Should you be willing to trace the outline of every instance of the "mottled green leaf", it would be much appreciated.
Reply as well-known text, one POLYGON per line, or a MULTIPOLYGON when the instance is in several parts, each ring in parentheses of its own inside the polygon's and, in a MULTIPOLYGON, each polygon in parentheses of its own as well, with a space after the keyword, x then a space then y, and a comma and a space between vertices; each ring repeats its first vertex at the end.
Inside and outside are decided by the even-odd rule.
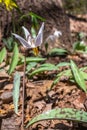
POLYGON ((87 80, 87 73, 82 71, 80 71, 81 74, 84 80, 87 80))
POLYGON ((27 65, 26 69, 26 73, 27 73, 33 68, 37 65, 37 62, 31 62, 27 65))
POLYGON ((15 43, 14 50, 13 49, 13 54, 10 67, 8 73, 11 74, 14 70, 16 66, 18 63, 19 54, 19 50, 17 44, 18 43, 15 43))
POLYGON ((86 92, 87 92, 85 81, 82 74, 76 64, 71 60, 70 62, 71 66, 72 73, 74 78, 76 82, 79 86, 80 88, 86 92))
POLYGON ((78 41, 74 43, 73 46, 73 50, 74 52, 87 53, 86 47, 87 47, 85 44, 86 43, 82 41, 78 41))
POLYGON ((32 125, 37 122, 44 120, 54 120, 54 119, 58 120, 56 119, 61 120, 67 120, 79 122, 87 123, 87 112, 82 111, 70 108, 57 108, 59 109, 54 109, 46 112, 39 115, 38 115, 29 121, 29 122, 26 127, 30 127, 28 126, 32 125))
POLYGON ((57 70, 58 69, 55 65, 48 63, 44 64, 43 63, 40 67, 35 69, 30 75, 30 77, 31 77, 42 72, 47 71, 57 70))
POLYGON ((54 68, 52 67, 56 68, 57 67, 53 64, 49 63, 43 63, 45 64, 41 64, 40 67, 45 67, 54 68))
POLYGON ((71 74, 71 70, 69 69, 70 70, 65 70, 57 74, 50 88, 51 90, 54 86, 55 85, 60 81, 60 80, 62 76, 66 76, 69 77, 73 74, 71 74))
POLYGON ((1 39, 3 40, 3 42, 7 48, 8 49, 10 50, 8 51, 12 51, 13 46, 14 42, 14 40, 12 36, 10 37, 1 39))
POLYGON ((56 67, 68 66, 71 64, 67 62, 61 62, 55 66, 58 66, 56 67))
POLYGON ((50 56, 61 55, 66 55, 68 53, 67 50, 58 48, 53 48, 49 53, 50 56))
POLYGON ((87 66, 80 68, 81 71, 83 71, 87 70, 87 66))
POLYGON ((14 105, 15 113, 18 114, 18 106, 19 94, 20 90, 19 92, 20 86, 20 74, 17 72, 16 72, 14 77, 13 88, 13 101, 14 105))
POLYGON ((2 63, 6 56, 6 48, 4 47, 0 52, 0 63, 2 63))
MULTIPOLYGON (((84 80, 87 80, 87 73, 82 71, 80 71, 81 74, 84 80)), ((70 78, 70 79, 71 82, 75 83, 75 80, 73 76, 70 78)), ((79 68, 79 70, 80 70, 80 69, 79 68)))
MULTIPOLYGON (((39 62, 47 60, 46 59, 46 58, 34 57, 26 57, 26 63, 28 64, 30 62, 39 62)), ((24 57, 23 56, 19 57, 21 58, 19 64, 23 64, 24 62, 24 57)))

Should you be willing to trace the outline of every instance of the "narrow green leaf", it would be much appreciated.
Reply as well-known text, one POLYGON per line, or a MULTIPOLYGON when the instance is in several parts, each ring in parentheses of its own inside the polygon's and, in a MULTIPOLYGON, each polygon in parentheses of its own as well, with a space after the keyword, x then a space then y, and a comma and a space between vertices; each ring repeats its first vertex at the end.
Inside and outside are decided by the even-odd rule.
MULTIPOLYGON (((46 60, 46 58, 34 57, 29 57, 31 58, 26 57, 26 62, 38 62, 46 60)), ((23 61, 24 63, 24 60, 23 61)))
MULTIPOLYGON (((81 74, 84 80, 87 80, 87 73, 82 71, 80 71, 81 74)), ((71 83, 72 82, 75 83, 75 80, 73 76, 70 78, 71 83)))
POLYGON ((70 61, 72 73, 74 78, 76 82, 79 86, 80 88, 86 92, 87 92, 85 81, 79 69, 73 61, 72 60, 70 61))
POLYGON ((60 81, 60 80, 62 76, 66 76, 70 77, 72 74, 71 75, 71 70, 69 69, 70 70, 65 70, 56 75, 56 76, 50 88, 51 90, 54 86, 55 85, 60 81))
POLYGON ((3 40, 3 42, 7 48, 8 49, 10 50, 8 51, 11 51, 13 47, 14 41, 12 36, 10 37, 1 39, 3 40))
MULTIPOLYGON (((85 67, 83 67, 79 69, 80 73, 81 73, 84 80, 87 80, 87 73, 83 71, 87 70, 87 66, 85 67)), ((71 76, 70 81, 74 83, 75 83, 75 80, 73 76, 71 76)))
POLYGON ((42 63, 40 67, 47 67, 52 68, 55 67, 53 68, 57 67, 53 64, 49 63, 44 63, 43 65, 42 63))
POLYGON ((87 66, 80 68, 81 71, 83 71, 87 70, 87 66))
POLYGON ((4 47, 0 52, 0 62, 1 64, 6 56, 6 48, 4 47))
MULTIPOLYGON (((46 59, 46 58, 34 57, 26 57, 26 63, 28 64, 30 62, 39 62, 47 60, 46 59)), ((22 56, 20 60, 19 64, 23 64, 24 62, 24 57, 22 56)))
MULTIPOLYGON (((72 74, 70 69, 66 70, 65 70, 56 75, 56 76, 51 86, 51 90, 54 86, 55 85, 60 81, 60 79, 62 76, 66 76, 70 78, 69 80, 74 83, 75 83, 75 80, 72 74)), ((82 74, 83 79, 86 80, 87 80, 87 73, 86 72, 82 72, 87 69, 87 67, 83 67, 79 69, 81 74, 82 74)), ((66 65, 70 65, 70 64, 65 62, 63 63, 65 64, 61 64, 64 62, 61 63, 60 63, 56 66, 58 67, 62 66, 66 64, 66 65)))
POLYGON ((13 49, 13 54, 10 67, 8 73, 11 74, 14 70, 16 66, 18 63, 19 54, 19 50, 17 44, 18 43, 15 43, 14 50, 13 49))
POLYGON ((87 80, 87 73, 82 71, 80 71, 81 74, 84 80, 87 80))
POLYGON ((53 48, 49 53, 50 56, 61 55, 66 55, 68 53, 67 50, 58 48, 53 48))
POLYGON ((39 115, 38 115, 29 121, 29 122, 26 127, 27 128, 31 125, 32 125, 37 122, 44 120, 51 120, 55 119, 58 120, 56 119, 61 120, 67 120, 79 122, 87 123, 87 112, 82 111, 71 108, 57 108, 59 109, 54 109, 46 112, 39 115))
POLYGON ((20 17, 20 20, 27 18, 30 16, 32 17, 32 16, 36 18, 37 19, 42 20, 40 21, 45 21, 47 20, 42 17, 32 12, 28 12, 30 13, 25 14, 20 17))
POLYGON ((67 62, 61 62, 55 66, 58 66, 56 67, 68 66, 71 64, 67 62))
POLYGON ((31 28, 31 33, 33 38, 36 38, 36 32, 34 27, 31 28))
POLYGON ((83 41, 78 41, 73 44, 73 48, 74 52, 77 51, 77 52, 81 52, 85 53, 86 47, 86 45, 81 42, 83 41))
POLYGON ((31 62, 27 65, 26 69, 26 73, 27 73, 34 67, 39 63, 35 62, 31 62))
POLYGON ((55 65, 51 64, 44 64, 42 65, 38 68, 33 71, 30 75, 30 77, 34 77, 33 76, 42 72, 47 71, 57 70, 58 69, 55 65))
POLYGON ((13 101, 14 105, 15 113, 18 114, 18 104, 19 96, 20 82, 20 74, 17 72, 16 72, 14 77, 13 86, 13 101))
POLYGON ((37 19, 42 20, 40 21, 45 21, 47 20, 42 17, 32 12, 30 12, 29 15, 35 17, 37 19))

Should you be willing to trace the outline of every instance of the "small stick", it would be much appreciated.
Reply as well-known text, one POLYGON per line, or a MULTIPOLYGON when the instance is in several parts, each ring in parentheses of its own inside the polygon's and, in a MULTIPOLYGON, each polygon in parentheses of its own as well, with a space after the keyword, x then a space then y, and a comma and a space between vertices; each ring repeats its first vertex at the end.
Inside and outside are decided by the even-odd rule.
POLYGON ((22 100, 23 98, 22 107, 22 130, 24 130, 24 105, 25 93, 25 75, 26 63, 26 56, 24 56, 24 69, 23 82, 23 89, 22 94, 23 92, 23 97, 22 100))

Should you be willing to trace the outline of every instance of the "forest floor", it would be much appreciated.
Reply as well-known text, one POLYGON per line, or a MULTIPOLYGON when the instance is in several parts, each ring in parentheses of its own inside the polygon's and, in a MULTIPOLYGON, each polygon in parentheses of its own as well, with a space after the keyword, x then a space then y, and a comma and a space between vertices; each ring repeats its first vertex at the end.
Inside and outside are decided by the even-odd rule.
MULTIPOLYGON (((63 76, 59 82, 53 87, 51 91, 47 92, 52 83, 54 78, 50 75, 54 75, 56 72, 52 71, 54 72, 44 72, 43 75, 38 75, 34 76, 34 78, 29 80, 27 77, 25 78, 26 86, 25 105, 25 112, 24 110, 25 116, 25 125, 27 124, 30 119, 41 113, 45 112, 54 108, 75 108, 78 110, 82 110, 87 111, 87 94, 80 89, 76 84, 77 83, 72 83, 70 82, 63 76)), ((0 104, 1 108, 0 119, 1 130, 19 130, 20 128, 21 122, 22 102, 22 78, 21 81, 20 97, 19 104, 19 112, 20 112, 19 116, 15 114, 14 113, 14 108, 12 98, 13 80, 12 78, 8 76, 8 74, 4 71, 5 72, 0 72, 0 104)), ((41 121, 26 129, 27 130, 53 130, 85 130, 87 129, 87 125, 70 121, 58 120, 51 120, 47 121, 41 121)), ((53 57, 48 58, 46 62, 50 62, 51 61, 56 64, 57 64, 63 61, 67 62, 71 59, 75 61, 75 62, 78 66, 79 67, 87 66, 87 55, 84 56, 83 54, 76 54, 72 55, 68 54, 70 55, 53 57)), ((86 37, 87 37, 87 21, 85 22, 86 21, 75 20, 70 18, 70 27, 72 34, 75 34, 79 32, 83 32, 86 33, 86 37)), ((23 74, 23 66, 22 64, 21 68, 17 68, 18 71, 19 69, 22 76, 23 74)), ((62 67, 61 66, 60 70, 64 70, 66 68, 62 67)), ((86 38, 86 43, 87 43, 87 39, 86 38)), ((3 62, 2 67, 4 63, 5 62, 3 62)), ((86 15, 85 18, 87 17, 86 15)))

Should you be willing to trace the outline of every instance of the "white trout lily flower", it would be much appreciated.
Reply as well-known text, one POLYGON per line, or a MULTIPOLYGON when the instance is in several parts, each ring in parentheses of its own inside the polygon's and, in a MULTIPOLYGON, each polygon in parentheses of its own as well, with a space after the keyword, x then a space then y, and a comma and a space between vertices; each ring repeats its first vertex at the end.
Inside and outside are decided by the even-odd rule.
POLYGON ((54 31, 54 36, 55 36, 59 38, 61 35, 62 37, 62 32, 57 30, 54 31))
POLYGON ((38 48, 37 47, 41 46, 41 45, 43 41, 43 34, 44 26, 44 22, 43 22, 40 28, 37 36, 35 37, 37 38, 33 38, 27 29, 23 26, 22 29, 24 30, 25 38, 25 39, 18 35, 14 33, 12 33, 15 37, 16 38, 19 40, 22 45, 26 48, 32 48, 36 56, 38 53, 38 48))

